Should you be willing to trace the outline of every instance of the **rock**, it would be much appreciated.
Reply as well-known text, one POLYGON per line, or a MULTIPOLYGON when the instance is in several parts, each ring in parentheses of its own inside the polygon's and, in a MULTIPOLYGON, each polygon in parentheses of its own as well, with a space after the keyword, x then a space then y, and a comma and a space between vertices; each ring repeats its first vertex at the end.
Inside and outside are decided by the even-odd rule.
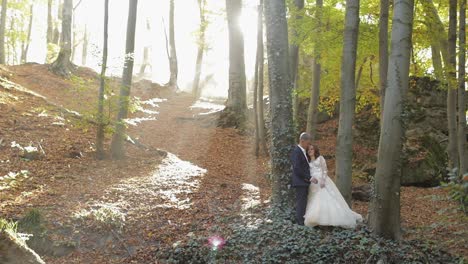
POLYGON ((404 146, 403 151, 404 156, 401 171, 401 184, 404 186, 414 186, 429 187, 438 185, 446 173, 445 170, 447 162, 444 149, 440 143, 428 134, 425 133, 421 134, 416 134, 408 139, 404 146))
POLYGON ((368 185, 359 185, 361 186, 356 186, 352 188, 352 199, 354 200, 366 202, 370 201, 371 196, 371 192, 372 188, 368 185))
MULTIPOLYGON (((401 184, 415 186, 434 186, 439 184, 442 179, 446 176, 446 170, 447 164, 445 152, 447 141, 446 94, 442 86, 438 81, 425 77, 411 77, 406 103, 402 117, 405 129, 403 148, 402 151, 401 184)), ((379 123, 378 116, 374 113, 370 107, 366 107, 356 115, 356 123, 354 127, 355 138, 359 143, 376 148, 379 140, 379 123)), ((373 170, 369 169, 369 175, 374 175, 373 170)))
POLYGON ((32 250, 28 247, 24 241, 4 230, 0 232, 0 263, 5 264, 45 264, 45 262, 32 250))

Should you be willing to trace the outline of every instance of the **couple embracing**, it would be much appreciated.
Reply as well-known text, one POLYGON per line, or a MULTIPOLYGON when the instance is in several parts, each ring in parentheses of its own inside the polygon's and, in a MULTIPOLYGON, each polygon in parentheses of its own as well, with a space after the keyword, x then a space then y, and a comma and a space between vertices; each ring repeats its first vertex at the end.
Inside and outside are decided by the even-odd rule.
POLYGON ((320 155, 320 152, 317 146, 312 144, 310 135, 303 132, 300 136, 299 143, 292 152, 291 158, 293 167, 292 180, 292 186, 296 191, 296 220, 298 225, 315 226, 339 226, 347 228, 354 228, 358 222, 362 221, 362 216, 352 211, 332 180, 328 177, 327 166, 324 157, 320 155))

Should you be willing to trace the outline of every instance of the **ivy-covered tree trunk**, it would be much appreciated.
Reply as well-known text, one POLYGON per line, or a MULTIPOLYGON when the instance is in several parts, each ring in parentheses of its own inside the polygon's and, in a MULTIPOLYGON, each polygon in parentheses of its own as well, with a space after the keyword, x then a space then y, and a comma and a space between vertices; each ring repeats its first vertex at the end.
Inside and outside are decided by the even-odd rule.
POLYGON ((289 156, 294 142, 294 133, 292 117, 292 83, 289 77, 288 46, 288 33, 286 15, 286 8, 284 0, 267 0, 265 3, 265 11, 267 42, 268 66, 270 93, 271 128, 272 138, 271 154, 272 194, 272 201, 275 206, 280 209, 287 209, 291 202, 291 190, 287 187, 290 181, 291 171, 291 164, 289 156))
POLYGON ((449 18, 448 41, 448 51, 449 63, 448 67, 449 83, 447 94, 447 109, 448 131, 448 146, 449 168, 458 168, 457 132, 457 100, 456 77, 456 61, 457 17, 457 0, 449 0, 449 18))
POLYGON ((63 5, 62 24, 62 33, 60 46, 60 50, 59 54, 57 58, 51 65, 51 69, 54 73, 68 78, 75 69, 75 65, 71 61, 72 43, 71 36, 72 22, 73 4, 73 0, 65 0, 63 5))
POLYGON ((2 4, 0 22, 0 64, 5 64, 6 62, 6 54, 5 45, 6 41, 5 37, 7 10, 7 0, 2 0, 2 4))
POLYGON ((124 122, 128 115, 128 110, 130 98, 130 90, 132 82, 134 59, 133 55, 135 48, 135 37, 137 13, 138 0, 129 0, 129 11, 126 36, 126 48, 125 59, 122 77, 122 82, 120 90, 118 112, 115 129, 111 144, 111 153, 113 158, 117 159, 121 159, 125 157, 124 142, 126 135, 126 126, 124 122))
POLYGON ((98 121, 96 141, 97 159, 104 159, 104 138, 105 134, 104 119, 104 97, 106 81, 106 77, 108 50, 108 32, 109 10, 109 0, 105 0, 104 11, 104 24, 103 47, 103 53, 101 69, 100 80, 100 84, 98 96, 98 121))
POLYGON ((388 42, 389 12, 389 7, 390 5, 389 0, 380 0, 379 30, 379 67, 380 89, 380 107, 381 111, 380 116, 382 120, 385 97, 386 84, 387 80, 388 64, 388 42))
POLYGON ((290 51, 289 50, 290 62, 290 77, 293 84, 293 90, 294 94, 293 101, 293 112, 294 122, 298 121, 299 108, 298 110, 299 102, 299 98, 297 88, 298 90, 298 74, 299 50, 297 26, 298 22, 302 17, 299 13, 301 12, 304 7, 304 0, 294 0, 294 8, 297 10, 293 11, 298 13, 291 18, 294 20, 291 27, 292 38, 293 38, 289 47, 290 51))
POLYGON ((35 5, 31 4, 30 9, 29 19, 28 30, 27 34, 26 39, 23 43, 21 58, 21 63, 26 63, 27 61, 27 57, 31 40, 32 29, 33 19, 34 15, 33 17, 34 6, 35 5))
POLYGON ((465 66, 466 60, 466 6, 467 0, 460 0, 459 20, 459 41, 458 80, 458 133, 457 131, 458 139, 458 150, 459 166, 460 176, 462 176, 467 172, 468 166, 466 162, 465 154, 466 142, 466 111, 465 92, 466 70, 465 66))
POLYGON ((245 72, 244 49, 244 44, 243 35, 238 22, 240 18, 242 7, 242 0, 226 0, 226 7, 228 27, 229 37, 229 79, 228 98, 226 104, 226 108, 223 112, 221 119, 223 119, 223 126, 230 127, 243 128, 245 120, 245 113, 247 108, 246 99, 246 79, 245 72))
POLYGON ((339 125, 337 138, 336 157, 336 176, 337 186, 346 201, 350 206, 351 202, 352 172, 352 159, 353 155, 352 151, 353 137, 352 128, 354 120, 356 97, 355 77, 356 65, 356 58, 359 28, 359 0, 346 0, 345 26, 343 51, 341 69, 341 93, 340 102, 339 125))
POLYGON ((403 111, 404 99, 409 83, 409 72, 413 14, 414 0, 394 0, 393 25, 391 37, 391 55, 389 60, 388 83, 385 99, 383 118, 379 143, 377 168, 375 176, 374 195, 371 202, 370 216, 371 220, 370 222, 374 233, 380 236, 391 239, 399 239, 401 235, 400 220, 400 192, 401 160, 402 138, 404 134, 401 117, 403 111))
POLYGON ((195 98, 199 98, 201 94, 200 81, 200 77, 201 75, 203 58, 205 50, 205 34, 207 26, 208 25, 205 16, 206 0, 198 0, 199 13, 200 21, 198 36, 198 44, 197 42, 198 48, 196 62, 195 70, 195 74, 192 87, 192 92, 195 98))
POLYGON ((169 86, 174 88, 178 88, 178 63, 176 50, 175 35, 174 12, 175 14, 174 0, 170 0, 169 26, 169 33, 170 55, 170 61, 169 59, 170 65, 170 79, 168 84, 169 86))
POLYGON ((320 59, 321 47, 322 45, 321 40, 322 24, 321 22, 322 18, 323 0, 317 0, 316 3, 317 10, 316 13, 316 17, 318 25, 316 37, 317 41, 315 45, 314 57, 313 64, 313 73, 311 90, 311 94, 308 111, 307 118, 307 126, 306 131, 311 135, 312 139, 316 139, 316 131, 318 123, 318 108, 320 97, 321 66, 320 59))

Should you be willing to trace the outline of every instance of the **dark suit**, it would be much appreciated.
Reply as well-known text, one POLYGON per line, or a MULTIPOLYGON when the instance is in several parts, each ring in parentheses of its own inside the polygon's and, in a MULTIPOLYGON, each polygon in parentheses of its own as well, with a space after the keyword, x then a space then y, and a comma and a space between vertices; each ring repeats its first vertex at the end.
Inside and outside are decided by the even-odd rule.
POLYGON ((304 225, 304 217, 306 209, 307 203, 308 192, 311 178, 309 165, 309 161, 300 147, 296 146, 292 153, 291 158, 293 168, 292 179, 292 186, 296 191, 296 220, 299 225, 304 225))

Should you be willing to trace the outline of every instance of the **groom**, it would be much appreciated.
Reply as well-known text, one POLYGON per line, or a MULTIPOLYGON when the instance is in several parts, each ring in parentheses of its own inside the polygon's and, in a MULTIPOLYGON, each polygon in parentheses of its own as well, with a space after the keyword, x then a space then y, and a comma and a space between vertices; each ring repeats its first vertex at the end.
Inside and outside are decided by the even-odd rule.
POLYGON ((309 159, 307 155, 307 150, 311 144, 311 136, 307 133, 301 133, 299 140, 299 144, 295 148, 292 153, 291 158, 293 168, 292 179, 292 186, 296 191, 296 220, 298 225, 304 225, 304 217, 306 209, 309 186, 311 182, 317 183, 317 180, 311 178, 309 164, 309 159))

